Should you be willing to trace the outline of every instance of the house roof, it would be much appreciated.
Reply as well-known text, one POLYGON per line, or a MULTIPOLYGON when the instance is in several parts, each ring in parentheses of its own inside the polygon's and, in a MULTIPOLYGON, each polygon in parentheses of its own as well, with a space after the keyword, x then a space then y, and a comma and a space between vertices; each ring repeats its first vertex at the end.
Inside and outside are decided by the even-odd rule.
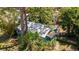
MULTIPOLYGON (((35 32, 37 32, 39 35, 40 36, 44 38, 48 35, 47 34, 52 30, 50 28, 45 26, 45 25, 39 23, 35 23, 33 22, 27 21, 28 31, 35 32)), ((21 32, 21 25, 20 25, 16 28, 19 29, 21 32)))

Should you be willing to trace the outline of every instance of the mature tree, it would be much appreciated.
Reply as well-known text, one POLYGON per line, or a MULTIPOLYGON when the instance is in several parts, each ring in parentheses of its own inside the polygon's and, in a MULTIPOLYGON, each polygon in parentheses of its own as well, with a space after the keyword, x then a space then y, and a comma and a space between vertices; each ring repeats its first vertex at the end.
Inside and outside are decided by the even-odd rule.
POLYGON ((63 28, 67 30, 67 33, 72 33, 72 32, 76 33, 77 32, 75 31, 79 32, 79 28, 78 30, 79 25, 79 8, 61 8, 61 11, 60 9, 61 14, 62 24, 61 24, 63 28), (76 29, 77 29, 77 30, 76 30, 76 29))

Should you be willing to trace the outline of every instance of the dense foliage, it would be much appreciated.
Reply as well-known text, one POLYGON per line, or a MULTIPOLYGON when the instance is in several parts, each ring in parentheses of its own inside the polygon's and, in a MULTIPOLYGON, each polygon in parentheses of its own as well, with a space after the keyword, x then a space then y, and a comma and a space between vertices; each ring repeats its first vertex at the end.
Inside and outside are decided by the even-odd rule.
MULTIPOLYGON (((26 19, 27 22, 27 20, 32 21, 38 23, 40 23, 48 25, 51 27, 54 27, 53 22, 53 16, 55 9, 56 8, 48 7, 50 8, 46 7, 42 8, 43 7, 30 7, 26 8, 26 10, 23 11, 23 10, 21 10, 23 13, 27 12, 26 13, 26 15, 19 12, 21 11, 17 12, 19 11, 17 10, 18 8, 9 8, 5 7, 7 8, 0 8, 0 30, 3 31, 9 35, 10 35, 10 38, 14 33, 16 27, 18 27, 16 26, 20 24, 23 25, 21 21, 25 20, 26 19), (22 18, 19 17, 21 16, 23 17, 24 15, 27 17, 25 18, 26 17, 22 18)), ((61 39, 60 38, 56 38, 58 37, 51 39, 51 41, 47 41, 43 38, 39 37, 39 34, 36 32, 37 33, 27 32, 25 34, 18 36, 16 34, 17 38, 15 38, 19 40, 17 40, 19 45, 19 47, 18 45, 20 52, 21 50, 25 50, 29 51, 27 50, 34 51, 34 50, 37 51, 35 50, 39 51, 50 50, 54 50, 55 45, 57 41, 56 42, 56 39, 61 39), (53 39, 54 39, 55 39, 54 41, 53 39)), ((70 37, 76 37, 74 38, 78 41, 76 42, 79 43, 79 8, 73 7, 75 8, 71 7, 66 8, 68 7, 63 8, 65 7, 61 8, 58 10, 60 14, 56 17, 58 17, 57 20, 61 20, 58 22, 60 22, 60 26, 65 30, 66 30, 66 31, 68 35, 64 37, 70 38, 68 37, 72 36, 70 37)), ((24 27, 22 26, 21 26, 22 28, 24 27)))
POLYGON ((79 32, 77 27, 79 27, 79 8, 62 8, 61 10, 61 14, 62 24, 61 24, 63 28, 67 30, 68 33, 73 32, 74 32, 75 29, 77 32, 79 32), (78 30, 76 30, 76 29, 77 29, 78 30))
POLYGON ((10 36, 11 34, 14 30, 16 26, 16 24, 18 13, 17 13, 15 8, 0 8, 0 29, 5 32, 9 34, 10 36))
POLYGON ((29 13, 29 20, 32 21, 45 24, 52 24, 53 16, 53 8, 49 7, 51 8, 46 7, 42 8, 43 7, 37 7, 33 8, 29 8, 27 9, 27 13, 29 13))
POLYGON ((36 32, 37 33, 28 32, 26 35, 18 37, 19 43, 19 50, 23 50, 32 51, 42 51, 49 50, 53 50, 56 43, 56 37, 55 39, 50 41, 46 41, 46 40, 38 36, 40 35, 36 32))
POLYGON ((61 25, 63 29, 65 29, 68 34, 67 35, 67 36, 72 38, 73 40, 74 38, 79 45, 79 8, 75 7, 71 7, 73 8, 61 8, 60 13, 61 11, 61 17, 62 21, 61 25))

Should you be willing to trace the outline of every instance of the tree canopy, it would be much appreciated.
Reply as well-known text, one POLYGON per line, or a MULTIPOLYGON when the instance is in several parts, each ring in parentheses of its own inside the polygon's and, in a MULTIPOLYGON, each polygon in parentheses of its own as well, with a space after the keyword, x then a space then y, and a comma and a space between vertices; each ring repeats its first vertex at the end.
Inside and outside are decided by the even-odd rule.
POLYGON ((49 7, 51 8, 46 7, 42 8, 43 7, 34 7, 30 8, 27 8, 27 11, 29 15, 29 19, 30 21, 39 22, 45 24, 51 24, 53 19, 53 8, 49 7))

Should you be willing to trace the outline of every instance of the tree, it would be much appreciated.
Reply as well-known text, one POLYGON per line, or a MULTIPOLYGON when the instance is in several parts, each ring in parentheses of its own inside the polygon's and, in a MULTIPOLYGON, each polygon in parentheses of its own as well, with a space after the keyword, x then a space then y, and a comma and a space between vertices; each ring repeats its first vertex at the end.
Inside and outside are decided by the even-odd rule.
MULTIPOLYGON (((22 50, 26 49, 26 44, 27 46, 25 39, 24 40, 24 35, 28 35, 27 34, 27 19, 25 7, 19 7, 20 12, 20 16, 21 20, 20 18, 21 30, 21 35, 18 39, 19 46, 19 50, 22 50)), ((27 37, 28 36, 26 36, 26 37, 27 37)))
POLYGON ((53 10, 50 6, 50 8, 44 7, 45 8, 39 7, 32 7, 27 9, 27 13, 29 14, 29 20, 34 22, 46 24, 52 24, 53 16, 53 10))
POLYGON ((78 32, 79 22, 79 8, 74 8, 76 7, 72 8, 61 8, 61 11, 60 9, 61 14, 62 24, 61 24, 64 30, 65 28, 67 31, 67 33, 72 33, 72 32, 76 33, 76 28, 78 32))
POLYGON ((27 32, 27 23, 26 12, 25 7, 20 7, 19 10, 20 8, 21 19, 20 20, 22 33, 23 34, 27 32))

